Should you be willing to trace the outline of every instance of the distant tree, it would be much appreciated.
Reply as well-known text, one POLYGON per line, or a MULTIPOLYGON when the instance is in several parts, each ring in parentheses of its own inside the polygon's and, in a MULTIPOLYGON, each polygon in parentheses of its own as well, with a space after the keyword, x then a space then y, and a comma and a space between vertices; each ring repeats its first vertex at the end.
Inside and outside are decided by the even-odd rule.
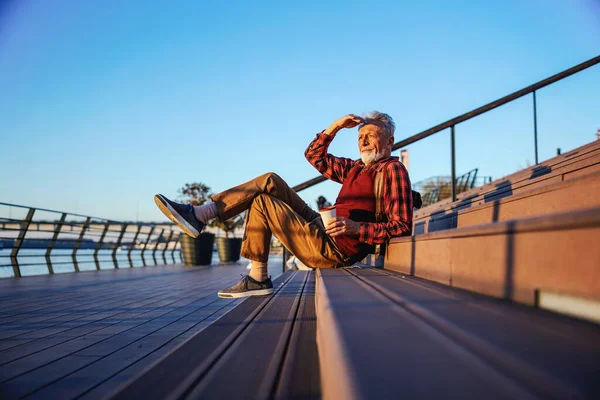
POLYGON ((179 195, 180 193, 179 199, 184 202, 191 204, 195 206, 201 205, 207 202, 212 194, 210 187, 200 182, 195 182, 193 183, 186 183, 183 187, 178 190, 179 195))

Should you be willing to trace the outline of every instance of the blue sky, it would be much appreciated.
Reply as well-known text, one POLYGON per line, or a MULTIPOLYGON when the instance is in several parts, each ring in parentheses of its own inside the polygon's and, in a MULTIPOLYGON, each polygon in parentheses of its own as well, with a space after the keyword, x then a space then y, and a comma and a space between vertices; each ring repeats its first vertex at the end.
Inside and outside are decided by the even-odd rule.
MULTIPOLYGON (((187 182, 202 181, 218 192, 268 171, 276 171, 293 186, 319 174, 304 160, 303 151, 315 134, 344 114, 380 110, 393 116, 397 124, 396 140, 403 139, 600 54, 600 4, 599 0, 441 1, 310 1, 292 2, 232 1, 228 2, 184 1, 45 1, 0 1, 0 201, 81 213, 118 220, 164 220, 151 198, 157 191, 172 197, 187 182)), ((496 179, 534 162, 532 100, 529 96, 456 127, 458 173, 474 168, 496 179)), ((538 120, 540 160, 589 142, 600 125, 600 65, 538 92, 538 120)), ((411 146, 410 174, 413 182, 450 172, 449 133, 442 133, 411 146)), ((330 149, 333 154, 357 158, 356 129, 339 133, 330 149)), ((312 207, 318 194, 334 200, 340 185, 325 183, 300 193, 312 207)))

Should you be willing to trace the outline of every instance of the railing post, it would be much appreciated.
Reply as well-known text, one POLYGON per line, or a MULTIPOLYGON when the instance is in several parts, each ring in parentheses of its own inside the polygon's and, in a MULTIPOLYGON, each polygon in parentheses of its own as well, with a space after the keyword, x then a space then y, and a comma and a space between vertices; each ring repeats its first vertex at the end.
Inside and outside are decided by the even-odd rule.
POLYGON ((99 240, 97 244, 93 255, 96 266, 96 270, 101 270, 98 258, 98 254, 101 247, 102 247, 105 236, 108 230, 110 225, 110 220, 105 223, 104 229, 99 240))
POLYGON ((35 212, 35 208, 30 208, 24 220, 22 220, 20 229, 19 234, 13 245, 13 247, 10 255, 11 263, 13 268, 13 272, 15 277, 21 277, 21 274, 18 262, 18 254, 21 247, 26 234, 28 230, 35 212))
POLYGON ((156 253, 159 245, 164 233, 165 229, 162 229, 157 239, 152 253, 152 257, 154 261, 155 265, 158 265, 156 258, 156 253))
POLYGON ((283 249, 282 254, 282 259, 283 257, 282 264, 282 273, 285 273, 286 271, 286 260, 287 250, 285 246, 282 246, 283 249))
POLYGON ((456 201, 456 173, 455 150, 455 127, 453 124, 451 127, 451 184, 451 192, 452 202, 456 201))
POLYGON ((60 219, 55 228, 53 236, 47 248, 45 256, 48 268, 50 274, 54 274, 51 259, 51 253, 66 219, 68 213, 63 213, 60 219))
POLYGON ((165 247, 162 253, 162 257, 165 264, 167 264, 166 255, 166 251, 167 253, 168 246, 172 239, 174 232, 173 230, 170 230, 170 232, 165 244, 165 247))
POLYGON ((76 272, 79 272, 79 269, 76 257, 76 254, 80 246, 86 231, 89 228, 91 220, 91 217, 87 217, 87 218, 83 226, 79 236, 75 244, 73 249, 72 258, 74 266, 76 272))
POLYGON ((120 234, 118 238, 112 253, 112 257, 114 266, 117 270, 119 268, 116 255, 120 246, 126 230, 128 225, 128 224, 124 223, 121 228, 120 234))
POLYGON ((135 234, 129 249, 128 254, 127 256, 130 264, 130 267, 134 267, 133 262, 131 256, 131 254, 133 250, 142 227, 142 225, 138 225, 138 228, 135 234))
POLYGON ((536 91, 533 91, 533 109, 534 131, 534 136, 535 158, 535 163, 537 166, 538 162, 538 148, 537 127, 537 118, 536 91))
POLYGON ((145 243, 144 242, 144 247, 141 253, 142 263, 143 261, 143 266, 146 266, 145 257, 144 259, 144 254, 151 239, 151 235, 153 234, 155 227, 156 226, 152 226, 145 243))
POLYGON ((175 258, 175 253, 177 249, 177 244, 179 241, 179 235, 180 237, 179 233, 176 239, 175 238, 175 243, 173 247, 173 249, 171 253, 172 259, 173 259, 173 263, 176 264, 177 262, 175 258))

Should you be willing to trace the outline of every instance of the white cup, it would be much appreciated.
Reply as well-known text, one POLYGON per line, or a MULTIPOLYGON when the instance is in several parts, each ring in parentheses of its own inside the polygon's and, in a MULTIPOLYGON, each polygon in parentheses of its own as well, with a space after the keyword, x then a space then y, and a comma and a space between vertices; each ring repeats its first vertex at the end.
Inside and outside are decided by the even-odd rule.
POLYGON ((330 206, 319 210, 319 214, 321 215, 321 218, 325 227, 327 226, 328 222, 336 217, 336 210, 335 206, 330 206))

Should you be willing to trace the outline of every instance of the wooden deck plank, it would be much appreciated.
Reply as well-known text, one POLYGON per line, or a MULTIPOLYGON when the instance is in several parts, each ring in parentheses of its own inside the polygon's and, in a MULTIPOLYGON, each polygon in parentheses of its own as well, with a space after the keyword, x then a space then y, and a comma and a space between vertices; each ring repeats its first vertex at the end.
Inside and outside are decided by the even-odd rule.
MULTIPOLYGON (((117 312, 108 313, 108 315, 104 315, 100 312, 91 313, 90 315, 84 314, 73 319, 74 325, 67 322, 60 323, 62 328, 63 326, 70 336, 76 336, 76 327, 85 326, 83 330, 88 330, 89 325, 94 321, 100 321, 109 322, 108 317, 119 317, 119 321, 127 318, 124 310, 143 310, 144 306, 152 307, 148 309, 153 309, 160 305, 159 301, 166 302, 162 305, 169 303, 168 298, 171 298, 175 294, 168 290, 157 296, 150 296, 146 297, 142 291, 135 296, 131 298, 134 302, 121 304, 113 303, 113 310, 121 311, 121 313, 117 312), (114 306, 118 304, 119 308, 114 306)), ((229 278, 211 282, 208 285, 216 291, 220 282, 224 285, 231 282, 229 278)), ((192 288, 187 291, 194 294, 197 290, 202 290, 206 285, 201 284, 196 287, 191 283, 192 288)), ((35 329, 30 328, 29 332, 19 332, 22 334, 31 334, 35 329)), ((43 337, 43 334, 36 333, 34 337, 43 337)), ((139 315, 139 311, 131 315, 134 317, 139 315)), ((82 309, 86 309, 90 305, 84 305, 82 309)), ((12 338, 22 338, 17 335, 12 338)), ((103 307, 97 309, 105 311, 103 307)), ((97 308, 92 306, 91 311, 97 308)), ((60 332, 63 335, 67 332, 60 332)), ((183 294, 179 292, 179 297, 183 294)))
POLYGON ((315 284, 315 272, 311 270, 304 289, 285 358, 282 366, 274 398, 280 399, 321 399, 321 392, 320 371, 316 338, 315 284))
MULTIPOLYGON (((81 381, 82 385, 92 379, 89 371, 95 371, 96 383, 101 382, 138 361, 154 351, 154 347, 160 348, 179 336, 184 331, 190 329, 184 326, 179 329, 163 329, 125 347, 107 357, 93 356, 81 356, 82 352, 73 354, 75 356, 91 358, 89 364, 99 360, 98 364, 94 364, 89 368, 82 368, 87 366, 80 363, 74 364, 70 369, 66 366, 61 368, 63 375, 59 376, 50 372, 55 370, 57 364, 62 362, 62 360, 49 364, 30 373, 21 376, 15 380, 27 379, 38 382, 36 389, 75 371, 75 376, 84 376, 85 378, 81 381), (50 379, 28 379, 30 375, 34 377, 40 376, 40 371, 48 371, 50 379)), ((217 314, 221 315, 220 311, 226 312, 227 305, 233 301, 220 299, 213 303, 219 303, 214 306, 206 307, 196 311, 194 316, 197 320, 196 325, 204 321, 210 316, 217 314)), ((62 383, 51 387, 48 392, 62 391, 62 383)), ((149 359, 141 363, 141 367, 147 367, 153 360, 149 359)), ((80 385, 82 392, 88 388, 80 385)), ((180 338, 180 342, 187 338, 180 338)), ((76 387, 71 387, 71 392, 76 387)), ((132 377, 128 374, 127 378, 132 377)))
POLYGON ((114 275, 112 281, 103 276, 104 271, 79 274, 68 274, 73 276, 58 275, 39 277, 28 277, 16 279, 8 279, 0 280, 0 286, 5 294, 0 296, 0 300, 4 306, 0 311, 0 315, 4 317, 17 315, 21 312, 26 312, 42 310, 52 306, 56 303, 73 301, 74 306, 81 304, 81 300, 88 296, 101 297, 105 295, 109 297, 117 289, 122 289, 131 282, 132 276, 124 276, 114 275), (49 286, 41 290, 37 289, 40 280, 49 286), (2 287, 4 282, 9 280, 17 282, 7 287, 2 287), (90 284, 90 278, 96 279, 102 284, 90 284), (85 280, 79 276, 88 275, 85 280))
MULTIPOLYGON (((122 278, 116 276, 113 281, 103 282, 100 288, 89 285, 87 280, 81 281, 74 278, 67 280, 63 279, 65 287, 61 286, 54 289, 55 295, 60 295, 60 301, 56 304, 53 303, 53 298, 45 298, 42 310, 30 309, 37 303, 31 298, 30 305, 23 309, 24 314, 30 313, 36 311, 44 312, 51 309, 55 306, 59 307, 64 304, 67 304, 69 310, 76 310, 81 308, 86 303, 85 298, 96 303, 105 299, 112 299, 116 293, 132 296, 126 289, 131 287, 131 281, 133 278, 126 276, 122 278), (77 301, 70 301, 69 296, 77 297, 77 301), (65 296, 61 296, 66 289, 69 293, 65 296), (46 306, 50 304, 50 308, 46 306)), ((150 293, 155 292, 165 292, 169 291, 163 287, 157 287, 156 280, 152 281, 146 280, 143 287, 136 283, 136 294, 142 291, 150 293)), ((163 280, 173 276, 172 272, 167 274, 155 274, 150 276, 150 278, 159 278, 163 280)), ((11 316, 19 316, 21 310, 12 309, 8 311, 11 316)), ((18 298, 30 298, 31 294, 28 291, 26 297, 23 293, 19 293, 18 298)), ((180 273, 185 272, 189 273, 191 270, 180 269, 180 273)), ((62 276, 55 276, 57 280, 63 278, 62 276)), ((5 302, 10 302, 10 299, 4 299, 5 302)), ((31 278, 21 278, 26 280, 31 278)))
POLYGON ((498 314, 517 322, 523 323, 528 329, 546 331, 582 345, 589 345, 596 346, 593 342, 597 340, 598 326, 581 320, 570 318, 556 318, 556 314, 535 308, 493 298, 469 291, 456 288, 449 290, 448 286, 432 281, 407 275, 390 270, 383 269, 378 272, 394 276, 398 279, 403 279, 406 283, 448 296, 455 298, 459 301, 463 301, 469 305, 486 310, 491 313, 498 314), (546 324, 551 319, 551 329, 546 328, 546 324), (577 330, 577 335, 572 335, 574 326, 577 330))
MULTIPOLYGON (((27 343, 31 341, 30 339, 22 339, 8 338, 10 339, 5 339, 0 341, 0 351, 1 351, 18 346, 22 344, 27 343)), ((2 356, 0 354, 0 360, 2 360, 2 356)))
POLYGON ((317 303, 319 355, 324 378, 322 385, 324 398, 441 398, 453 393, 463 393, 468 387, 468 396, 472 398, 501 399, 528 398, 532 397, 511 380, 496 371, 424 322, 344 270, 317 270, 317 303))
MULTIPOLYGON (((128 299, 137 299, 142 292, 138 292, 133 296, 127 293, 115 297, 115 290, 119 289, 107 288, 105 296, 98 296, 91 294, 75 299, 71 299, 67 301, 62 301, 49 307, 39 310, 30 310, 14 315, 13 318, 5 320, 0 323, 0 331, 8 327, 13 327, 31 325, 35 323, 42 325, 50 325, 55 322, 63 322, 74 318, 80 313, 83 317, 82 311, 101 310, 105 308, 110 308, 112 304, 124 301, 128 299), (92 307, 86 303, 93 303, 92 307)), ((158 292, 150 288, 144 292, 149 298, 156 297, 169 292, 165 290, 158 292)))
POLYGON ((187 398, 191 399, 224 398, 232 399, 239 398, 268 398, 273 391, 282 361, 289 339, 300 301, 301 295, 308 276, 307 272, 299 271, 292 278, 273 298, 269 303, 256 317, 238 338, 203 377, 199 384, 191 390, 187 398), (235 377, 235 385, 231 384, 231 377, 235 377))
POLYGON ((71 314, 66 310, 70 309, 67 307, 49 307, 42 311, 30 311, 26 313, 9 317, 8 316, 0 321, 0 330, 4 330, 7 327, 17 327, 32 323, 43 323, 49 320, 71 314))
POLYGON ((217 319, 228 312, 245 299, 240 299, 234 300, 220 299, 219 302, 230 302, 221 308, 218 312, 211 315, 201 322, 188 329, 171 341, 167 343, 141 360, 132 364, 94 387, 84 394, 81 398, 85 400, 102 399, 106 398, 113 393, 120 387, 133 380, 156 363, 190 338, 205 329, 217 319))
MULTIPOLYGON (((121 348, 104 357, 78 369, 73 369, 71 373, 67 374, 61 379, 37 392, 33 398, 55 398, 59 396, 63 396, 68 398, 82 395, 124 370, 133 364, 143 359, 178 338, 185 329, 185 326, 178 329, 160 329, 149 334, 144 337, 121 348)), ((224 308, 223 302, 219 302, 218 307, 205 308, 196 312, 199 323, 206 318, 224 308)), ((152 360, 144 360, 143 364, 148 365, 152 360)), ((80 352, 76 355, 84 354, 80 352)))
MULTIPOLYGON (((113 347, 122 347, 124 343, 128 343, 145 335, 150 331, 156 330, 156 328, 147 324, 149 322, 176 311, 162 308, 158 308, 126 321, 122 326, 124 331, 117 334, 106 335, 100 334, 103 330, 108 328, 98 327, 95 335, 91 335, 81 336, 90 341, 94 340, 94 344, 90 342, 89 348, 94 348, 96 353, 110 352, 113 347), (96 347, 93 346, 98 343, 96 347)), ((13 373, 17 371, 22 371, 22 366, 29 366, 38 367, 52 361, 50 357, 54 357, 58 358, 66 356, 81 350, 76 347, 72 348, 69 344, 74 341, 82 337, 79 337, 72 340, 67 340, 63 343, 39 352, 34 353, 28 356, 20 358, 13 362, 6 363, 0 366, 0 378, 5 376, 2 371, 12 369, 13 373), (35 360, 39 360, 40 365, 36 364, 35 360), (57 354, 57 348, 61 349, 57 354), (47 353, 47 357, 41 356, 47 353)), ((195 296, 205 297, 215 293, 214 292, 201 292, 195 296)), ((179 301, 189 305, 190 300, 187 298, 179 301)), ((84 354, 83 355, 105 355, 103 354, 84 354)), ((169 302, 170 306, 179 302, 169 302)))
MULTIPOLYGON (((68 322, 60 325, 65 329, 52 336, 48 336, 29 344, 26 348, 15 349, 10 352, 0 352, 0 364, 13 359, 11 354, 15 354, 21 357, 54 345, 61 342, 65 342, 73 338, 85 335, 104 336, 110 336, 131 328, 134 325, 138 324, 137 318, 150 312, 159 309, 163 306, 170 305, 176 301, 174 297, 170 294, 166 294, 162 300, 143 301, 131 304, 141 305, 140 310, 136 311, 109 313, 98 313, 92 317, 83 318, 71 323, 68 322), (155 308, 147 310, 144 306, 151 305, 155 308)), ((189 290, 190 296, 194 295, 195 290, 189 290)))
MULTIPOLYGON (((71 288, 66 293, 63 291, 59 293, 57 292, 40 300, 33 298, 27 293, 19 293, 18 298, 23 300, 25 304, 18 307, 14 307, 2 313, 3 317, 0 320, 0 324, 27 317, 32 314, 36 314, 45 315, 48 311, 59 310, 66 310, 75 309, 85 303, 86 298, 91 298, 96 299, 100 302, 111 300, 117 285, 107 285, 98 290, 91 290, 83 288, 78 291, 77 288, 71 288)), ((10 298, 8 299, 3 299, 3 301, 13 303, 16 299, 10 298)))
MULTIPOLYGON (((86 356, 68 356, 52 364, 53 368, 41 368, 4 383, 0 387, 0 397, 4 400, 18 399, 30 393, 39 388, 42 383, 52 381, 58 379, 66 374, 66 371, 91 363, 100 357, 86 356)), ((62 398, 57 396, 56 399, 62 398)))
POLYGON ((370 284, 386 289, 416 315, 425 317, 429 323, 513 378, 543 397, 561 393, 600 393, 600 384, 596 380, 600 357, 600 328, 592 324, 515 304, 508 305, 504 302, 440 286, 433 290, 399 274, 372 270, 353 270, 352 272, 370 284))
POLYGON ((103 381, 92 386, 78 398, 82 400, 99 400, 108 398, 112 394, 119 388, 135 379, 161 359, 166 356, 187 340, 190 339, 180 335, 156 350, 145 357, 135 362, 103 381))
MULTIPOLYGON (((162 399, 177 392, 188 388, 211 367, 248 326, 257 314, 272 300, 273 296, 259 296, 248 298, 220 319, 198 334, 192 337, 186 342, 168 355, 137 379, 126 384, 110 397, 115 399, 150 398, 162 399), (172 371, 180 371, 174 375, 172 371)), ((273 281, 276 292, 291 277, 293 273, 287 273, 273 281)))
POLYGON ((111 353, 129 343, 137 340, 156 331, 160 330, 197 311, 197 309, 187 309, 188 305, 201 309, 215 302, 217 298, 213 291, 209 293, 203 293, 202 297, 182 307, 169 312, 162 310, 160 315, 131 329, 113 336, 99 344, 90 347, 77 353, 79 355, 92 355, 103 356, 111 353))
MULTIPOLYGON (((155 291, 152 287, 144 290, 136 290, 134 294, 129 291, 119 291, 119 288, 107 288, 108 295, 106 299, 101 298, 97 299, 93 293, 70 303, 72 307, 68 307, 65 311, 68 311, 71 320, 79 319, 99 311, 116 308, 116 305, 126 306, 128 301, 132 302, 137 301, 146 301, 165 294, 170 294, 168 290, 155 291)), ((33 313, 39 312, 43 313, 47 312, 45 309, 40 311, 33 311, 33 313)), ((59 319, 59 322, 68 321, 68 316, 64 321, 59 319)))
POLYGON ((0 383, 16 377, 20 375, 67 356, 101 341, 106 339, 102 337, 80 337, 69 341, 30 355, 26 357, 15 360, 0 366, 0 383))
POLYGON ((200 266, 190 267, 179 264, 165 265, 119 269, 109 269, 98 271, 90 271, 79 273, 67 273, 48 275, 29 276, 16 279, 14 278, 0 279, 1 298, 15 296, 26 292, 29 296, 43 296, 54 295, 73 288, 91 290, 114 284, 130 285, 135 282, 144 282, 177 278, 183 273, 195 274, 199 273, 203 275, 207 274, 211 276, 222 273, 227 270, 244 267, 240 264, 235 264, 220 266, 200 266))
POLYGON ((177 344, 188 340, 211 324, 223 313, 230 311, 240 301, 218 299, 215 291, 235 282, 245 270, 244 265, 192 269, 167 267, 159 271, 148 268, 137 270, 110 270, 78 274, 16 279, 9 285, 0 281, 0 288, 17 291, 17 296, 39 295, 42 301, 52 301, 53 295, 67 297, 72 293, 85 293, 77 298, 84 303, 61 310, 67 302, 60 300, 45 311, 64 312, 53 320, 36 320, 35 310, 15 310, 28 316, 20 327, 10 327, 0 332, 22 333, 0 341, 0 393, 17 381, 29 382, 27 388, 47 386, 49 393, 55 387, 68 387, 72 375, 86 377, 80 382, 89 381, 89 386, 78 389, 80 394, 100 386, 107 393, 115 388, 118 383, 128 380, 160 357, 155 352, 172 343, 177 344), (96 293, 105 293, 117 301, 97 303, 92 296, 96 293), (90 360, 89 365, 79 361, 70 368, 68 360, 84 360, 90 360), (44 374, 43 371, 60 371, 62 375, 54 387, 58 372, 44 374), (118 375, 127 370, 123 379, 118 375), (76 319, 67 319, 74 314, 76 319), (111 383, 102 385, 111 379, 111 383))
POLYGON ((205 268, 192 269, 181 266, 162 266, 149 269, 96 271, 87 273, 83 273, 32 277, 28 277, 17 279, 0 279, 0 300, 4 306, 0 315, 7 316, 17 315, 21 311, 29 312, 38 307, 45 308, 53 304, 53 301, 67 301, 75 298, 79 300, 72 303, 78 306, 83 303, 82 299, 89 295, 92 300, 104 293, 110 296, 117 292, 127 293, 125 289, 134 287, 137 291, 155 289, 161 291, 166 289, 156 284, 157 279, 161 281, 168 280, 181 275, 181 273, 194 273, 205 270, 205 268), (15 302, 22 302, 21 308, 15 306, 15 302), (42 294, 41 301, 37 298, 42 294))
POLYGON ((17 289, 7 288, 3 288, 3 290, 9 291, 8 295, 3 295, 0 299, 2 306, 0 310, 0 322, 15 315, 19 315, 23 312, 40 310, 52 307, 54 303, 58 303, 71 300, 84 298, 86 294, 77 293, 72 290, 68 291, 58 291, 46 293, 44 296, 35 295, 28 292, 24 292, 17 289))

